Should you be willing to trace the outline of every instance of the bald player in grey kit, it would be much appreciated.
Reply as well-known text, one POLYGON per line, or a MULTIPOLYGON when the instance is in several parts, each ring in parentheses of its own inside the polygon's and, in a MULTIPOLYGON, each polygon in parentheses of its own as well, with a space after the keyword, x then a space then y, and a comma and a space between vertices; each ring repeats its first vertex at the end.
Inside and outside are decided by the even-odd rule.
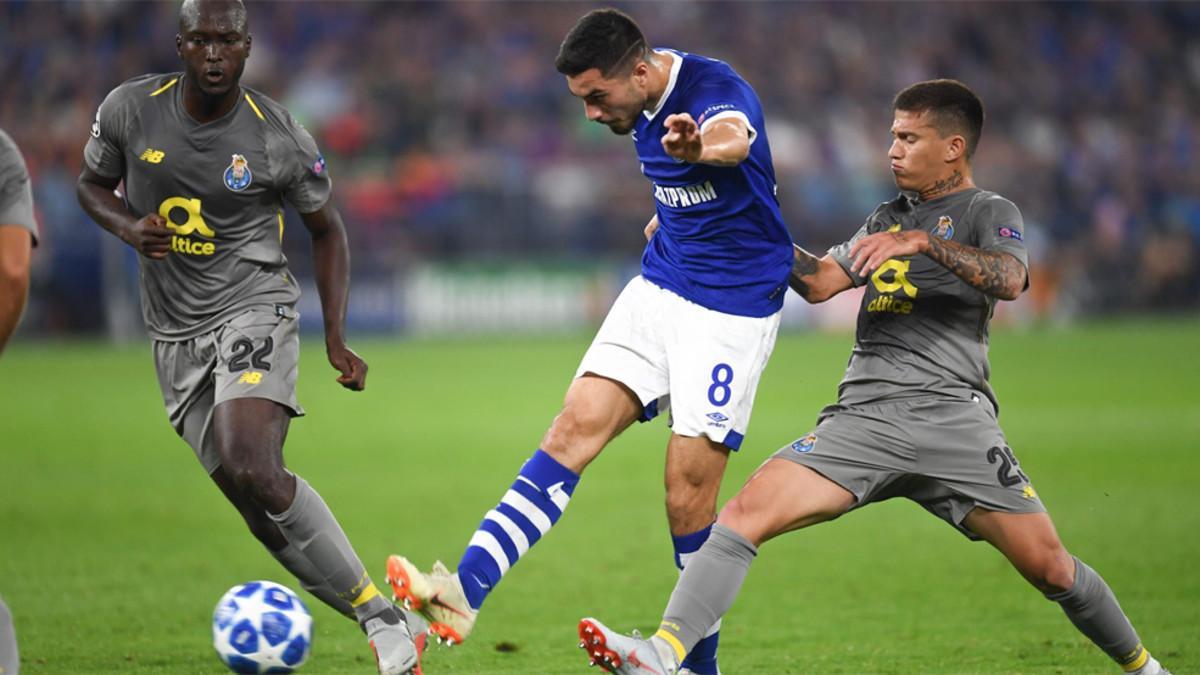
POLYGON ((590 659, 612 673, 674 674, 682 657, 732 605, 760 544, 781 534, 839 517, 850 510, 897 496, 911 499, 973 540, 984 539, 997 548, 1027 581, 1060 607, 1079 630, 1128 673, 1159 675, 1168 673, 1144 647, 1104 579, 1063 547, 1052 521, 1004 437, 997 420, 998 404, 988 382, 988 325, 997 300, 1014 300, 1029 285, 1021 215, 1012 201, 974 186, 970 161, 983 128, 983 103, 964 85, 951 79, 913 84, 895 96, 889 161, 901 195, 879 206, 851 239, 818 258, 797 247, 790 285, 809 302, 820 302, 852 287, 867 286, 859 313, 856 342, 835 404, 822 409, 815 429, 771 456, 723 508, 711 536, 681 574, 656 634, 646 641, 617 634, 595 619, 581 620, 578 633, 590 659))
MULTIPOLYGON (((4 131, 0 129, 0 353, 4 350, 21 317, 28 293, 32 249, 36 244, 38 232, 34 214, 32 187, 25 162, 15 143, 4 131)), ((9 609, 0 597, 0 675, 16 675, 19 668, 19 657, 12 617, 9 609)))
POLYGON ((418 668, 426 624, 414 615, 408 616, 379 593, 328 507, 308 482, 284 468, 282 450, 291 417, 304 414, 294 394, 298 363, 298 285, 288 270, 281 246, 284 201, 295 206, 312 238, 314 265, 323 313, 327 353, 341 385, 355 392, 364 388, 368 365, 345 345, 344 324, 349 282, 349 257, 342 219, 330 201, 331 183, 325 163, 309 133, 278 103, 239 83, 252 42, 243 4, 232 0, 188 0, 182 4, 176 45, 184 72, 136 77, 115 88, 101 104, 85 152, 85 165, 77 186, 80 204, 98 223, 139 252, 142 307, 169 420, 255 535, 305 588, 336 610, 356 620, 367 635, 381 673, 409 673, 418 668), (124 200, 113 192, 124 181, 124 200))

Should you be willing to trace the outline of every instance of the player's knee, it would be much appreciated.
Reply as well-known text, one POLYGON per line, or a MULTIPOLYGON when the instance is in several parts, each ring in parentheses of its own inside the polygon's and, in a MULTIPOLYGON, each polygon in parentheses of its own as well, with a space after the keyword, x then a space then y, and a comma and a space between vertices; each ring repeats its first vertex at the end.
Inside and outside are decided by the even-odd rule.
POLYGON ((666 481, 665 504, 669 523, 674 533, 681 534, 697 531, 711 524, 715 517, 717 492, 720 482, 710 483, 696 480, 684 474, 669 474, 666 481))
POLYGON ((568 465, 582 461, 585 465, 608 440, 604 435, 605 421, 602 416, 588 410, 585 406, 571 405, 564 408, 555 419, 543 440, 542 449, 557 460, 568 465))
POLYGON ((1043 552, 1025 571, 1025 575, 1036 588, 1043 593, 1052 595, 1070 590, 1074 586, 1075 578, 1075 560, 1063 547, 1059 546, 1051 550, 1043 552))
POLYGON ((710 521, 714 512, 715 498, 700 490, 677 486, 668 488, 665 498, 665 503, 668 516, 672 521, 681 520, 690 520, 700 517, 710 521))
POLYGON ((1041 576, 1041 591, 1052 594, 1068 591, 1075 585, 1075 560, 1067 551, 1060 546, 1049 558, 1045 564, 1041 576))
POLYGON ((261 464, 241 464, 243 465, 227 466, 226 469, 237 488, 260 507, 279 512, 281 503, 284 509, 291 499, 289 477, 285 472, 278 468, 261 464))
POLYGON ((750 541, 755 545, 760 545, 779 533, 779 528, 773 523, 767 510, 760 504, 755 504, 754 499, 740 493, 725 503, 718 515, 717 522, 723 526, 736 532, 750 541))
POLYGON ((718 522, 725 526, 740 532, 750 525, 754 511, 746 502, 742 495, 738 494, 728 501, 722 508, 718 516, 718 522))

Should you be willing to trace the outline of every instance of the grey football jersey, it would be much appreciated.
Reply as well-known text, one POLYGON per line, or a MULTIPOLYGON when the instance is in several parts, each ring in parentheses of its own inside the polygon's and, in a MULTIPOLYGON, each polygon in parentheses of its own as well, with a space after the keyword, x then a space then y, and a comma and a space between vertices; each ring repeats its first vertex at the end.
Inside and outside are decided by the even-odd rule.
POLYGON ((29 230, 36 244, 38 231, 34 215, 32 188, 26 165, 22 156, 14 141, 4 131, 0 129, 0 225, 9 225, 18 226, 29 230))
POLYGON ((829 250, 832 256, 850 276, 855 286, 867 285, 858 316, 855 346, 839 390, 838 405, 858 405, 885 400, 927 395, 967 396, 977 391, 997 404, 989 383, 988 326, 996 300, 966 284, 948 269, 925 255, 889 259, 867 278, 851 272, 850 249, 855 240, 876 232, 918 229, 968 246, 1010 253, 1028 268, 1028 257, 1023 241, 1023 220, 1015 204, 995 193, 974 188, 926 202, 918 201, 903 194, 877 208, 852 239, 829 250))
POLYGON ((170 254, 160 261, 140 257, 142 313, 151 336, 161 340, 185 340, 209 331, 250 306, 294 304, 300 291, 287 269, 281 245, 284 199, 302 213, 318 211, 330 197, 331 180, 314 140, 280 105, 246 86, 232 111, 218 120, 199 125, 187 113, 182 105, 183 74, 145 75, 114 88, 101 105, 84 153, 88 168, 104 177, 123 177, 126 203, 136 217, 159 212, 174 231, 170 254))

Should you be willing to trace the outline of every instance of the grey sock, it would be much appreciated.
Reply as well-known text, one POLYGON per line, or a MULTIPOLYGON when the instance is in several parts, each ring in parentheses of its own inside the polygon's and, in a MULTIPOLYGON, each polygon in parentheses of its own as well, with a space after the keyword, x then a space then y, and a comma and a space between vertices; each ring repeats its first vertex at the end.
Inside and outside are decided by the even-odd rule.
POLYGON ((674 648, 685 656, 703 638, 708 630, 733 604, 757 551, 751 542, 727 527, 717 524, 712 529, 710 537, 688 562, 671 596, 658 635, 670 635, 681 644, 674 648))
POLYGON ((1091 568, 1075 557, 1075 580, 1072 588, 1065 592, 1045 595, 1048 599, 1058 603, 1071 621, 1082 633, 1118 663, 1124 666, 1137 662, 1145 651, 1140 642, 1139 638, 1106 582, 1091 568))
POLYGON ((303 478, 296 476, 296 490, 291 506, 281 514, 269 514, 290 544, 307 558, 317 573, 337 596, 350 604, 359 623, 390 609, 392 605, 378 592, 329 508, 322 499, 303 478))
POLYGON ((19 670, 19 657, 11 613, 1 598, 0 601, 0 675, 16 675, 19 670))
POLYGON ((324 603, 344 615, 352 619, 356 619, 355 611, 348 601, 338 596, 320 574, 311 561, 293 545, 289 543, 286 547, 278 551, 271 551, 272 555, 290 572, 299 580, 301 587, 315 596, 324 603))

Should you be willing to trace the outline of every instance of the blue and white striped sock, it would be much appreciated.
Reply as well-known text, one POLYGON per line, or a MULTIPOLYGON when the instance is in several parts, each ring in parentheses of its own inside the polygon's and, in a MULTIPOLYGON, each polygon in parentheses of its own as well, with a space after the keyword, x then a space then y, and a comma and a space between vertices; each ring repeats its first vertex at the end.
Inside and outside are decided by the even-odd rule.
MULTIPOLYGON (((680 665, 680 669, 688 669, 697 675, 718 675, 717 652, 721 620, 719 619, 694 647, 680 665)), ((711 525, 701 530, 681 536, 672 536, 675 555, 675 563, 678 569, 682 571, 691 557, 697 552, 709 537, 712 527, 711 525)))
POLYGON ((516 480, 497 506, 488 512, 472 538, 458 565, 457 572, 469 603, 473 609, 478 609, 506 572, 558 521, 581 477, 539 449, 522 467, 516 480))

